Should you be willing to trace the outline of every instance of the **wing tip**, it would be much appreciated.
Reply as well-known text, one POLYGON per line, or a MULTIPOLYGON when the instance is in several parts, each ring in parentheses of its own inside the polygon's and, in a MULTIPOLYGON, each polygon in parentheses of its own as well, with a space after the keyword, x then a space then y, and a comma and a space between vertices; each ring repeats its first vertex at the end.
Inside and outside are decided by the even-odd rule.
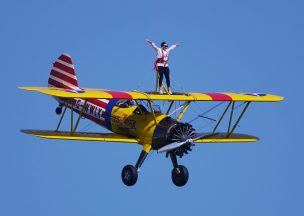
POLYGON ((35 91, 37 87, 21 86, 17 88, 19 88, 19 89, 27 91, 35 91))
POLYGON ((33 130, 27 129, 20 129, 20 132, 26 134, 34 135, 33 130))
POLYGON ((24 133, 28 133, 25 131, 28 131, 24 129, 20 129, 20 132, 24 133))

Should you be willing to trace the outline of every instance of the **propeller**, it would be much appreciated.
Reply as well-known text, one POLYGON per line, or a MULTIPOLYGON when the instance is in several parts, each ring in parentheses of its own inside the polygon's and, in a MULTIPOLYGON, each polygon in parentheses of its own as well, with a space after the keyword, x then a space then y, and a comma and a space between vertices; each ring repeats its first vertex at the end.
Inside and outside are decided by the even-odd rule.
MULTIPOLYGON (((200 133, 199 134, 195 134, 195 137, 193 138, 189 138, 184 141, 180 142, 174 142, 164 146, 165 147, 159 148, 157 152, 159 153, 171 151, 180 147, 186 144, 189 144, 189 146, 193 146, 195 145, 194 142, 195 141, 203 137, 205 135, 200 133)), ((191 151, 191 148, 189 148, 189 151, 191 151)), ((186 152, 185 152, 186 154, 188 153, 186 152)))
POLYGON ((201 133, 196 133, 194 128, 193 128, 191 124, 187 123, 181 123, 179 122, 168 129, 166 137, 167 143, 163 146, 158 149, 158 153, 166 152, 166 157, 168 157, 170 152, 173 152, 176 156, 183 157, 184 155, 189 153, 189 151, 192 151, 192 147, 196 144, 193 143, 198 139, 202 138, 205 135, 201 133))

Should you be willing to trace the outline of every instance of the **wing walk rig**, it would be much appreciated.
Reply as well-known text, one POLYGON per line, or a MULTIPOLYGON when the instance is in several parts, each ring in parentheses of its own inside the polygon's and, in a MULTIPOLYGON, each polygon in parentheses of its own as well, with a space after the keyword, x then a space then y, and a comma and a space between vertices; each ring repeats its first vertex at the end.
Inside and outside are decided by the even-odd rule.
MULTIPOLYGON (((152 92, 126 91, 114 91, 102 89, 83 88, 66 86, 67 81, 62 82, 60 85, 52 80, 49 80, 50 87, 20 87, 24 90, 39 92, 53 97, 58 101, 60 105, 56 110, 57 114, 62 114, 55 130, 20 130, 24 133, 36 136, 42 138, 68 140, 134 143, 142 145, 142 150, 138 159, 135 165, 128 165, 123 168, 121 176, 125 185, 130 186, 136 183, 139 169, 150 151, 155 150, 159 152, 165 152, 167 157, 170 157, 173 164, 172 177, 173 183, 178 186, 184 186, 188 180, 188 171, 186 167, 177 163, 177 157, 182 157, 190 152, 194 144, 207 143, 244 143, 255 142, 259 140, 257 137, 245 134, 234 133, 234 132, 249 106, 253 102, 277 102, 283 100, 283 97, 269 94, 243 93, 201 93, 197 92, 165 94, 159 94, 152 92), (212 131, 207 133, 197 133, 190 123, 180 122, 192 102, 219 101, 226 103, 226 106, 216 123, 212 131), (81 118, 86 118, 104 127, 114 133, 106 133, 78 132, 77 129, 81 118), (70 130, 61 132, 60 128, 67 109, 71 109, 70 116, 70 130), (166 101, 169 103, 168 108, 164 114, 153 106, 153 101, 166 101), (218 128, 223 122, 224 117, 228 115, 229 120, 226 132, 217 132, 218 128), (243 109, 233 122, 237 102, 245 103, 243 109), (183 102, 183 105, 172 111, 173 104, 177 102, 183 102), (148 109, 142 105, 143 100, 147 103, 148 109), (173 113, 178 113, 177 118, 171 117, 173 113), (79 115, 74 123, 74 113, 79 115)), ((71 65, 71 61, 68 55, 62 55, 59 62, 66 61, 71 65)), ((61 66, 56 62, 56 67, 61 66)))

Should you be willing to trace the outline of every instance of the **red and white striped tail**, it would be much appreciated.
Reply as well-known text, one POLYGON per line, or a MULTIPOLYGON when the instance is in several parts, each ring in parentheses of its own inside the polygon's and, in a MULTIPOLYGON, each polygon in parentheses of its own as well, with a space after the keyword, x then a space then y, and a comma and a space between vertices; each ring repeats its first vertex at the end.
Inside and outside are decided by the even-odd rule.
POLYGON ((71 57, 67 54, 63 54, 53 63, 53 67, 51 71, 50 76, 48 80, 48 85, 49 87, 53 87, 69 89, 79 89, 78 84, 78 83, 74 67, 71 57))

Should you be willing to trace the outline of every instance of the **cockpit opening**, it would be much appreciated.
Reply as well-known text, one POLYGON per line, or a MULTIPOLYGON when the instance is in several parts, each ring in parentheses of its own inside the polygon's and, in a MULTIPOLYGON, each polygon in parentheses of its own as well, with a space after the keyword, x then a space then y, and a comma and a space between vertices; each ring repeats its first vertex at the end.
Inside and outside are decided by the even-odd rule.
POLYGON ((118 100, 116 104, 116 106, 120 107, 121 108, 127 108, 133 106, 135 106, 135 102, 132 100, 124 99, 120 99, 122 100, 118 100))

